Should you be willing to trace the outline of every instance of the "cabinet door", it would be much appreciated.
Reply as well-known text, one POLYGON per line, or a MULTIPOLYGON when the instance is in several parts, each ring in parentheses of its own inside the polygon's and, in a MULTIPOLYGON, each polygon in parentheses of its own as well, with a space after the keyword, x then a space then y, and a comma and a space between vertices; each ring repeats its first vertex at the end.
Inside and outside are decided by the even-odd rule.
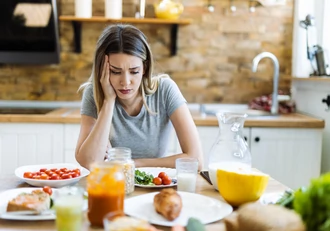
MULTIPOLYGON (((201 142, 203 151, 203 155, 204 159, 203 169, 207 170, 208 168, 208 159, 209 153, 213 145, 214 144, 219 133, 219 127, 217 126, 198 126, 197 128, 201 142)), ((244 128, 243 131, 243 135, 246 139, 249 146, 250 134, 250 129, 248 128, 244 128)))
POLYGON ((78 139, 80 131, 80 124, 64 124, 64 154, 65 152, 64 158, 66 163, 78 163, 76 160, 75 156, 75 152, 76 146, 78 139))
POLYGON ((26 165, 59 163, 64 161, 63 144, 63 124, 49 124, 17 123, 0 123, 0 175, 13 174, 15 169, 20 166, 26 165))
POLYGON ((321 154, 322 136, 322 129, 294 129, 260 128, 251 128, 251 144, 252 166, 268 174, 275 179, 293 189, 303 186, 307 186, 311 178, 318 177, 320 174, 321 154))

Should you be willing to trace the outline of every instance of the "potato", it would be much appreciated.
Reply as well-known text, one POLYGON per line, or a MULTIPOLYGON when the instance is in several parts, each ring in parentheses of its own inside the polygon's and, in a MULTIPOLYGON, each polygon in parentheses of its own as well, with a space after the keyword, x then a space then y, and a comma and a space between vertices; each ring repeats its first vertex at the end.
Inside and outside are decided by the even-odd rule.
POLYGON ((293 211, 277 205, 262 205, 258 203, 249 203, 242 206, 235 212, 231 214, 231 215, 224 219, 225 226, 227 231, 291 231, 305 231, 306 229, 299 215, 293 211))

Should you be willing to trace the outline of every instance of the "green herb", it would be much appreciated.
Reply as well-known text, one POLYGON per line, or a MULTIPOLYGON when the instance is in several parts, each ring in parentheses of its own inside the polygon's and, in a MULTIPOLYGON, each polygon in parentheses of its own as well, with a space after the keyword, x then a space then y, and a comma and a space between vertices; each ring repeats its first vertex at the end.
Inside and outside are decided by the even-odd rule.
POLYGON ((153 178, 154 178, 152 174, 147 174, 146 172, 138 170, 135 170, 135 182, 136 184, 145 185, 153 184, 153 178))
POLYGON ((295 191, 285 191, 281 198, 274 204, 280 205, 289 209, 293 209, 294 192, 295 191))
POLYGON ((316 179, 311 180, 310 186, 304 190, 299 190, 295 192, 294 196, 293 207, 296 212, 301 216, 305 224, 308 231, 330 231, 330 173, 327 173, 316 179))

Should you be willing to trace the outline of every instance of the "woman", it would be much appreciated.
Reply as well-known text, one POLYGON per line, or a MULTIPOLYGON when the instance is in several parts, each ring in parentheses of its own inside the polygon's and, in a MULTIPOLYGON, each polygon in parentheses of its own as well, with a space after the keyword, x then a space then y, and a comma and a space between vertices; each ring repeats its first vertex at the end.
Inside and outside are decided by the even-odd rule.
POLYGON ((132 154, 136 167, 167 167, 174 168, 176 159, 182 157, 190 157, 197 158, 202 167, 202 151, 196 127, 185 100, 174 81, 166 75, 152 76, 153 64, 153 57, 145 36, 141 31, 131 25, 112 25, 105 29, 98 40, 94 59, 93 72, 88 82, 81 86, 80 90, 84 90, 82 98, 81 117, 81 128, 75 155, 78 162, 87 169, 92 162, 104 160, 106 153, 106 149, 110 147, 127 147, 132 150, 132 154), (165 156, 173 123, 181 147, 182 153, 171 156, 165 156))

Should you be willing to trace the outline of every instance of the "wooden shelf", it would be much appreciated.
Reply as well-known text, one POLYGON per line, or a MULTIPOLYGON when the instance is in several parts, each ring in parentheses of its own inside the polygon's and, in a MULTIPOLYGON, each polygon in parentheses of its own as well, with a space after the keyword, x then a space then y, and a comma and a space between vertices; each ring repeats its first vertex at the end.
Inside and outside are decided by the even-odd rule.
POLYGON ((316 82, 330 82, 330 76, 326 77, 306 77, 308 78, 294 77, 291 79, 294 81, 309 81, 313 82, 311 81, 316 82))
POLYGON ((130 18, 130 17, 119 19, 115 19, 107 18, 99 16, 95 16, 90 18, 78 18, 74 16, 64 15, 60 16, 59 15, 59 20, 62 21, 67 21, 88 22, 101 22, 120 23, 124 23, 145 24, 171 24, 186 25, 190 24, 192 20, 190 19, 180 19, 174 20, 168 19, 148 18, 130 18))
POLYGON ((177 49, 177 41, 178 25, 187 25, 191 23, 192 19, 180 19, 174 20, 170 19, 146 18, 132 18, 128 17, 119 19, 114 19, 96 16, 89 18, 80 18, 73 16, 67 15, 63 15, 58 17, 60 21, 65 21, 72 22, 74 32, 75 52, 80 53, 82 49, 81 46, 81 37, 82 23, 84 22, 89 23, 87 22, 106 23, 116 23, 147 24, 157 24, 170 25, 171 27, 170 40, 171 38, 171 56, 176 55, 177 49))

